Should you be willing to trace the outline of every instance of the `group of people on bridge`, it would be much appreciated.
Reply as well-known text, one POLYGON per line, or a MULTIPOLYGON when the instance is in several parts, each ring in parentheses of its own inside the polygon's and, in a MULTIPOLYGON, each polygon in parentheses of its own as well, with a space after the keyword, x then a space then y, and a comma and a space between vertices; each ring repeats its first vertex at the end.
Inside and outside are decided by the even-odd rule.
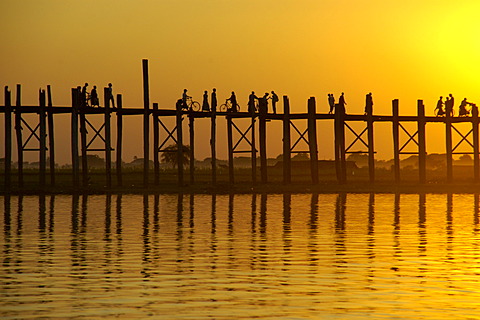
MULTIPOLYGON (((449 94, 443 102, 443 96, 440 96, 439 100, 437 101, 437 105, 435 109, 435 116, 446 116, 448 112, 450 116, 455 116, 454 107, 454 98, 452 94, 449 94)), ((470 114, 471 108, 476 106, 476 104, 467 101, 467 98, 464 98, 461 102, 459 106, 458 116, 462 117, 463 116, 469 116, 470 114), (470 109, 467 107, 470 106, 470 109)))
MULTIPOLYGON (((342 92, 339 98, 338 103, 335 103, 335 99, 334 95, 330 93, 326 95, 328 96, 329 111, 328 114, 330 114, 334 113, 335 109, 336 109, 345 113, 345 107, 347 104, 345 98, 344 92, 342 92)), ((371 92, 367 94, 366 93, 366 97, 364 113, 365 115, 370 114, 372 114, 373 110, 373 97, 371 92)))
MULTIPOLYGON (((99 99, 97 91, 97 87, 94 85, 92 90, 88 93, 88 88, 89 84, 85 83, 83 87, 79 86, 77 88, 80 92, 80 102, 82 107, 100 107, 99 99)), ((109 83, 106 91, 106 95, 105 99, 106 103, 110 103, 110 106, 115 107, 115 100, 114 102, 112 83, 109 83)))

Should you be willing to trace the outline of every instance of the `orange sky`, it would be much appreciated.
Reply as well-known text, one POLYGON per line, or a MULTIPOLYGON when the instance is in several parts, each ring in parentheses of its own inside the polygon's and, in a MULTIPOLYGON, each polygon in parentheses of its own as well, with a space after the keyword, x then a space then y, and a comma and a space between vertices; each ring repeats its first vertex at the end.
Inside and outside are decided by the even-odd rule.
MULTIPOLYGON (((216 87, 221 101, 234 89, 241 105, 245 105, 248 93, 253 90, 260 94, 272 90, 290 97, 292 112, 305 112, 307 99, 316 95, 318 113, 327 111, 326 94, 332 92, 337 97, 343 90, 347 96, 347 113, 363 113, 365 93, 374 92, 374 114, 391 114, 391 99, 399 98, 401 114, 410 115, 416 113, 416 99, 424 99, 428 115, 432 114, 438 96, 453 93, 458 102, 465 97, 474 102, 480 102, 477 76, 480 72, 480 44, 477 39, 480 32, 480 2, 432 0, 413 1, 365 0, 196 0, 128 1, 1 0, 0 5, 0 27, 3 45, 0 54, 0 83, 14 89, 16 83, 22 83, 24 104, 36 104, 38 88, 52 85, 55 105, 70 105, 70 88, 88 82, 101 88, 112 81, 115 93, 123 93, 125 107, 143 107, 141 61, 145 57, 150 61, 151 102, 158 102, 161 108, 172 108, 184 88, 188 88, 191 95, 199 101, 203 91, 216 87)), ((124 159, 129 162, 134 155, 143 156, 141 119, 137 117, 126 122, 124 159)), ((319 124, 319 159, 328 159, 334 157, 331 125, 319 124)), ((378 125, 375 143, 379 158, 391 158, 390 126, 378 125)), ((427 138, 428 152, 444 152, 443 127, 429 124, 427 138)), ((59 117, 56 130, 58 144, 69 145, 69 134, 60 134, 69 130, 69 117, 59 117)), ((201 159, 209 156, 208 136, 202 138, 199 134, 196 158, 201 159)), ((224 121, 219 121, 219 158, 226 158, 224 132, 224 121)), ((269 144, 269 157, 281 153, 281 142, 274 138, 269 144)), ((70 162, 69 147, 58 149, 58 163, 70 162)), ((269 131, 280 130, 280 124, 269 124, 269 131)), ((198 121, 199 130, 208 126, 207 121, 198 121)), ((31 161, 37 157, 25 157, 31 161)))

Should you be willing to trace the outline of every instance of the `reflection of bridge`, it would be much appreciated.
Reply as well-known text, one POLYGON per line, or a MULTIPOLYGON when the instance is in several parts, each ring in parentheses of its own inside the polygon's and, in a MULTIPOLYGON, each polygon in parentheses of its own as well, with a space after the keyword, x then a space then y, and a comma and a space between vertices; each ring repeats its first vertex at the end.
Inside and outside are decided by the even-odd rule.
POLYGON ((235 154, 243 153, 251 155, 251 183, 257 184, 257 151, 259 155, 261 183, 268 183, 267 160, 267 123, 278 121, 283 123, 283 181, 287 184, 291 183, 291 153, 309 153, 311 180, 313 184, 319 183, 317 123, 333 120, 335 140, 334 146, 336 178, 339 183, 347 183, 346 153, 368 153, 369 182, 375 182, 374 124, 381 122, 391 123, 393 135, 394 170, 395 182, 401 181, 400 156, 409 154, 418 155, 419 183, 426 183, 426 123, 445 123, 446 159, 446 175, 448 183, 453 181, 452 158, 454 154, 473 154, 474 182, 480 181, 478 108, 472 107, 472 117, 451 117, 448 111, 446 117, 426 117, 422 100, 418 100, 417 116, 399 116, 399 100, 392 100, 392 116, 373 115, 372 111, 364 115, 348 115, 337 106, 335 114, 320 114, 316 112, 316 101, 313 97, 308 100, 307 113, 291 114, 288 96, 283 97, 283 114, 270 114, 262 104, 258 113, 241 112, 231 113, 211 111, 199 112, 165 109, 159 109, 157 102, 150 105, 149 94, 148 61, 143 59, 144 89, 144 108, 123 108, 121 95, 117 95, 117 108, 110 107, 108 99, 104 102, 104 108, 81 107, 80 92, 72 88, 72 106, 67 107, 53 106, 50 85, 39 93, 39 106, 22 106, 21 101, 21 86, 17 85, 15 106, 11 101, 11 92, 5 87, 5 105, 0 107, 0 113, 4 113, 5 141, 5 187, 8 191, 12 186, 12 114, 16 136, 18 167, 18 185, 21 189, 24 185, 23 168, 23 152, 34 151, 39 152, 39 186, 55 185, 55 159, 54 114, 71 114, 71 139, 72 181, 74 186, 87 186, 89 178, 87 152, 105 152, 107 188, 112 186, 112 161, 111 114, 116 115, 116 184, 122 187, 122 148, 123 116, 143 115, 143 186, 149 186, 150 160, 150 125, 153 124, 153 141, 154 185, 160 184, 159 154, 163 152, 172 152, 164 147, 171 143, 177 144, 178 184, 184 186, 183 155, 183 118, 189 118, 189 142, 191 149, 189 172, 189 183, 195 183, 195 120, 205 118, 211 121, 210 139, 211 151, 211 182, 216 185, 217 179, 216 148, 216 127, 217 117, 225 117, 227 122, 228 160, 229 183, 235 183, 233 160, 235 154), (32 126, 23 118, 23 114, 38 114, 38 122, 32 126), (90 120, 97 115, 103 115, 104 121, 100 127, 95 127, 90 120), (459 122, 471 125, 471 129, 465 134, 458 126, 459 122), (49 158, 49 182, 47 185, 47 150, 49 158), (467 146, 470 152, 459 152, 459 146, 467 146), (416 123, 416 129, 407 128, 405 123, 416 123), (166 119, 175 119, 175 126, 169 126, 166 119), (102 148, 93 148, 94 142, 100 143, 102 148), (453 143, 453 135, 458 136, 458 143, 453 143), (38 142, 38 147, 30 147, 33 142, 38 142), (302 120, 304 129, 297 124, 302 120), (348 142, 348 134, 354 138, 348 142), (362 127, 359 131, 358 124, 362 127))

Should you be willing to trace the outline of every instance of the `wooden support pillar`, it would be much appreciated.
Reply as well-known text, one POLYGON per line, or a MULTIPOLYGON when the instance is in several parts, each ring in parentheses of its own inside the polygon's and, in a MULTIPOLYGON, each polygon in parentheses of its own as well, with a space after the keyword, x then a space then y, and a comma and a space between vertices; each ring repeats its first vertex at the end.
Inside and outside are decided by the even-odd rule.
POLYGON ((310 97, 308 101, 308 133, 310 161, 311 169, 311 178, 313 184, 318 184, 319 181, 318 176, 318 157, 317 140, 316 117, 316 102, 314 97, 310 97))
POLYGON ((336 104, 335 107, 335 158, 337 179, 338 183, 342 184, 346 182, 346 169, 345 146, 345 134, 344 130, 345 120, 345 109, 340 104, 336 104))
POLYGON ((104 97, 108 97, 105 102, 104 115, 105 144, 105 159, 106 181, 106 185, 109 189, 112 184, 111 170, 111 166, 112 162, 111 155, 112 148, 111 147, 111 114, 110 97, 113 101, 113 96, 109 97, 111 93, 108 87, 104 87, 104 97))
POLYGON ((229 178, 229 182, 230 184, 234 184, 234 168, 233 159, 234 161, 233 152, 233 130, 232 125, 233 127, 231 115, 226 114, 227 124, 227 130, 228 150, 228 160, 229 178))
POLYGON ((144 188, 148 187, 149 179, 149 83, 148 66, 148 62, 147 58, 142 60, 143 72, 143 91, 144 109, 143 120, 144 131, 143 135, 144 141, 144 159, 143 164, 144 168, 143 173, 143 178, 144 188))
POLYGON ((284 111, 283 118, 283 180, 284 184, 291 184, 291 147, 290 124, 290 111, 289 100, 287 96, 283 96, 283 107, 284 111))
POLYGON ((368 161, 369 175, 369 179, 370 183, 374 183, 375 181, 375 160, 374 137, 374 127, 373 112, 372 108, 368 108, 366 116, 367 118, 367 124, 368 146, 368 161))
POLYGON ((159 124, 158 107, 158 103, 153 103, 153 112, 152 116, 153 120, 153 130, 154 150, 153 154, 154 168, 154 185, 159 185, 160 177, 159 151, 159 124))
POLYGON ((117 186, 123 186, 122 167, 122 154, 123 132, 123 103, 121 94, 117 94, 117 110, 116 114, 117 118, 117 133, 116 156, 116 170, 117 182, 117 186))
POLYGON ((447 183, 451 183, 453 179, 452 146, 452 117, 451 119, 452 113, 452 109, 450 105, 447 105, 446 109, 445 120, 445 125, 446 155, 446 165, 447 183))
MULTIPOLYGON (((266 127, 266 119, 268 110, 267 109, 267 103, 264 98, 259 101, 263 102, 259 104, 259 142, 260 160, 261 182, 265 184, 268 182, 267 163, 267 153, 266 134, 267 136, 266 127)), ((254 140, 254 137, 251 138, 254 140)))
POLYGON ((39 185, 43 188, 46 184, 46 155, 47 151, 46 142, 47 133, 46 112, 46 95, 44 90, 40 90, 39 93, 39 153, 39 185))
POLYGON ((55 186, 55 148, 54 129, 53 104, 52 99, 51 86, 47 84, 47 107, 48 105, 47 112, 48 132, 48 136, 49 144, 48 142, 49 152, 49 158, 50 178, 50 182, 51 186, 55 186))
POLYGON ((178 179, 178 183, 179 187, 184 185, 184 180, 183 169, 184 165, 183 148, 183 136, 182 123, 183 117, 181 108, 177 108, 176 112, 176 116, 177 138, 177 159, 178 179))
POLYGON ((480 180, 479 153, 479 124, 478 107, 473 105, 472 110, 472 123, 473 145, 473 152, 474 174, 474 182, 479 182, 480 180))
POLYGON ((21 85, 17 83, 16 90, 16 96, 15 119, 15 127, 17 142, 17 150, 18 172, 18 179, 19 187, 22 188, 24 184, 23 169, 23 148, 22 129, 22 125, 21 121, 22 117, 21 112, 21 85))
POLYGON ((71 146, 72 168, 72 180, 73 186, 78 187, 79 183, 79 162, 78 139, 78 121, 79 95, 80 93, 77 88, 71 88, 72 96, 72 101, 71 124, 71 146))
POLYGON ((394 163, 394 168, 393 166, 395 180, 396 184, 400 182, 400 153, 399 130, 399 101, 400 100, 396 99, 392 101, 392 129, 393 133, 394 163))
MULTIPOLYGON (((211 123, 211 136, 210 140, 211 152, 211 173, 212 185, 216 185, 217 180, 216 149, 216 105, 215 107, 213 100, 212 102, 211 123)), ((216 102, 216 97, 215 99, 215 104, 216 102)))
MULTIPOLYGON (((251 122, 251 180, 253 185, 256 185, 257 181, 257 151, 256 147, 255 120, 256 122, 255 117, 256 117, 255 110, 250 110, 251 122)), ((262 100, 260 100, 259 108, 261 108, 260 105, 262 100)), ((262 151, 260 149, 260 155, 262 151)))
MULTIPOLYGON (((81 155, 82 161, 81 159, 82 175, 82 185, 85 189, 88 185, 88 168, 87 145, 87 138, 86 115, 86 107, 82 100, 81 104, 79 99, 77 104, 79 107, 78 109, 80 117, 80 131, 81 151, 81 155)), ((78 91, 78 98, 80 98, 80 87, 76 90, 78 91)))
POLYGON ((189 166, 190 180, 190 184, 194 183, 195 163, 194 141, 194 128, 194 117, 193 113, 189 113, 189 131, 190 151, 190 161, 189 166))
POLYGON ((4 119, 5 129, 4 137, 5 147, 5 165, 4 169, 5 179, 4 178, 5 191, 9 191, 11 187, 11 175, 12 153, 12 118, 11 111, 12 113, 11 100, 11 93, 8 89, 8 86, 5 86, 4 94, 5 106, 5 115, 4 119))
POLYGON ((423 100, 418 100, 417 104, 418 116, 418 127, 419 161, 419 180, 421 184, 426 183, 426 128, 425 111, 423 103, 423 100))

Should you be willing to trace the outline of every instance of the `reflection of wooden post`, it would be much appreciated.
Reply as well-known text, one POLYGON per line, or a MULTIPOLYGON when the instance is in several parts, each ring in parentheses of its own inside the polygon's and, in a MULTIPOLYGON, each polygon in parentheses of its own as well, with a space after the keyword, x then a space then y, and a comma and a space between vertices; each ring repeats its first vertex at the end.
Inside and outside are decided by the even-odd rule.
POLYGON ((211 123, 211 137, 210 141, 211 151, 211 165, 212 185, 216 185, 217 172, 216 169, 216 107, 215 107, 212 102, 211 123))
POLYGON ((308 101, 308 130, 310 158, 311 172, 312 183, 317 185, 318 181, 318 158, 317 141, 316 118, 316 102, 314 97, 310 97, 308 101))
POLYGON ((367 124, 368 146, 368 158, 369 176, 369 180, 372 184, 375 180, 375 159, 374 154, 375 156, 374 145, 374 129, 373 112, 372 108, 368 108, 366 118, 367 116, 367 124))
MULTIPOLYGON (((113 102, 113 96, 109 97, 105 103, 104 124, 105 122, 105 156, 106 168, 105 166, 106 172, 106 185, 109 189, 111 186, 111 124, 110 120, 111 118, 110 97, 113 102)), ((105 88, 105 97, 107 92, 109 92, 108 96, 112 93, 107 90, 109 89, 105 88)))
POLYGON ((79 183, 79 164, 78 160, 79 156, 78 149, 78 107, 79 93, 77 88, 72 88, 72 101, 71 124, 71 145, 72 167, 72 181, 74 186, 77 187, 79 183))
POLYGON ((40 90, 39 93, 39 153, 40 151, 39 158, 39 183, 41 187, 44 187, 46 183, 46 135, 47 137, 46 128, 46 96, 44 90, 40 90))
POLYGON ((116 157, 116 167, 117 183, 118 187, 123 185, 122 168, 122 157, 123 123, 123 103, 121 94, 117 94, 117 113, 116 111, 117 119, 117 134, 116 157))
POLYGON ((260 110, 259 119, 259 135, 260 159, 261 179, 262 183, 267 183, 268 179, 267 171, 267 167, 266 134, 267 136, 266 127, 266 118, 268 110, 267 109, 267 100, 264 98, 260 100, 264 102, 259 104, 259 112, 260 110))
POLYGON ((153 103, 153 130, 154 150, 153 154, 154 168, 154 185, 159 185, 160 177, 159 178, 160 173, 159 162, 159 124, 158 107, 158 103, 153 103))
POLYGON ((5 178, 4 182, 6 191, 10 190, 11 186, 11 172, 12 150, 12 121, 11 114, 12 110, 11 105, 11 93, 8 89, 8 86, 5 86, 4 94, 5 104, 5 115, 4 119, 5 127, 5 160, 5 178))
POLYGON ((48 143, 49 150, 49 157, 50 177, 50 182, 53 187, 55 184, 55 157, 54 128, 53 105, 52 98, 51 89, 50 85, 47 85, 47 100, 48 110, 47 112, 48 130, 49 145, 48 143))
POLYGON ((284 113, 283 118, 283 181, 286 185, 291 183, 291 157, 290 122, 290 111, 289 100, 287 96, 283 96, 284 113))
POLYGON ((19 187, 23 187, 24 182, 23 177, 23 141, 22 136, 21 113, 21 85, 17 83, 16 90, 16 96, 15 119, 15 128, 17 140, 17 147, 18 169, 18 177, 19 187))
MULTIPOLYGON (((87 140, 86 117, 86 107, 82 100, 82 103, 79 103, 80 121, 80 134, 81 146, 82 168, 82 181, 83 187, 87 187, 88 183, 88 169, 87 146, 87 140)), ((78 89, 78 96, 80 96, 80 92, 78 89)))
POLYGON ((451 119, 452 107, 448 104, 447 104, 445 117, 446 141, 446 166, 447 182, 452 182, 453 175, 452 158, 452 117, 451 119))
POLYGON ((183 140, 182 119, 182 112, 181 108, 177 108, 176 113, 177 138, 177 150, 178 180, 178 184, 179 186, 183 186, 184 182, 183 175, 183 140))
POLYGON ((392 101, 392 115, 393 113, 392 122, 393 137, 394 159, 394 169, 393 167, 394 172, 395 182, 400 182, 400 154, 399 131, 399 101, 400 100, 396 99, 392 101))
POLYGON ((194 117, 193 113, 189 113, 189 131, 190 151, 190 164, 189 162, 190 183, 193 184, 194 182, 194 175, 195 167, 194 162, 195 162, 194 141, 194 117))
POLYGON ((143 72, 143 82, 144 104, 144 109, 143 120, 144 131, 143 135, 144 141, 144 159, 143 163, 144 169, 144 175, 143 179, 144 187, 148 187, 149 177, 149 85, 148 66, 148 62, 147 58, 142 60, 143 72))
POLYGON ((475 182, 479 182, 480 178, 479 157, 479 125, 478 108, 475 104, 472 108, 472 123, 473 145, 473 152, 474 174, 474 180, 475 182))
POLYGON ((228 150, 228 159, 229 179, 229 183, 232 184, 234 183, 234 175, 233 154, 233 139, 232 120, 231 115, 227 114, 226 119, 227 117, 227 130, 228 150))
POLYGON ((425 111, 423 103, 423 100, 418 100, 417 104, 418 116, 418 132, 419 154, 419 179, 422 184, 426 183, 426 136, 425 127, 426 123, 425 118, 425 111))

